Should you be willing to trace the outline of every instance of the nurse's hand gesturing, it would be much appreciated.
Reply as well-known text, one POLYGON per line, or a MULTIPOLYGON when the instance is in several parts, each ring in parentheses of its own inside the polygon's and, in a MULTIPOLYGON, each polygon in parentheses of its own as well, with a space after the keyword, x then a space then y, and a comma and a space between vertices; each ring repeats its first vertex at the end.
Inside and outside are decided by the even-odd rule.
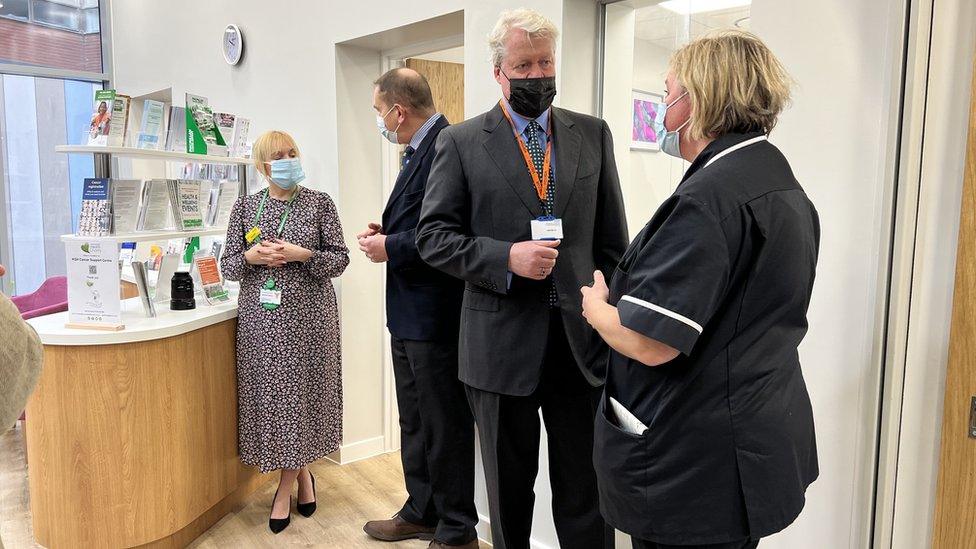
POLYGON ((583 315, 592 326, 596 327, 594 323, 594 317, 597 310, 601 304, 605 306, 609 298, 609 289, 601 271, 598 270, 594 272, 594 281, 592 286, 584 286, 580 289, 583 296, 583 315))

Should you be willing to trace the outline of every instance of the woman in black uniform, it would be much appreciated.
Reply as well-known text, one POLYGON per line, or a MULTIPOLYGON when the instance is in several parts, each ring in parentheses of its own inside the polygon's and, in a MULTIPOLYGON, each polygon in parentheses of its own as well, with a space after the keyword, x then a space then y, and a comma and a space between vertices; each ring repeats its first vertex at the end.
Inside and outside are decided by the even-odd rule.
POLYGON ((763 42, 751 34, 729 31, 699 39, 674 54, 668 76, 662 150, 692 163, 681 183, 629 247, 608 288, 598 271, 593 286, 582 288, 584 315, 612 348, 605 394, 596 421, 594 459, 599 481, 602 511, 610 524, 632 536, 635 548, 703 547, 729 549, 756 548, 760 539, 789 526, 804 507, 806 487, 819 476, 811 405, 796 351, 807 330, 806 315, 814 279, 819 243, 819 217, 781 152, 766 140, 789 98, 790 78, 763 42))

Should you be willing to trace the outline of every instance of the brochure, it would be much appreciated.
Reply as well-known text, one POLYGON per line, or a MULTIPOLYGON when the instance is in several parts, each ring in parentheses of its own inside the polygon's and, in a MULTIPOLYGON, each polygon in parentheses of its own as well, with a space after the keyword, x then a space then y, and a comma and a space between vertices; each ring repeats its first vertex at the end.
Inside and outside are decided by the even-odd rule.
POLYGON ((186 93, 186 153, 199 154, 226 155, 226 144, 216 126, 214 115, 207 98, 186 93))
POLYGON ((140 211, 139 207, 141 198, 143 185, 141 180, 111 180, 111 201, 113 213, 113 234, 125 234, 134 232, 137 228, 139 219, 140 211))
POLYGON ((174 219, 178 230, 188 230, 199 229, 203 227, 203 220, 201 206, 201 182, 193 180, 169 180, 169 193, 174 219))
POLYGON ((166 150, 181 152, 186 152, 187 148, 186 113, 184 107, 171 106, 166 144, 166 150))
POLYGON ((146 316, 151 318, 156 316, 155 304, 151 296, 151 288, 148 275, 145 264, 140 261, 132 261, 131 263, 137 288, 139 292, 139 296, 146 316))
POLYGON ((115 90, 96 90, 94 97, 94 103, 93 114, 90 121, 88 140, 88 145, 97 146, 104 146, 108 144, 108 140, 111 129, 111 122, 116 94, 115 90))
POLYGON ((137 146, 139 149, 157 149, 159 146, 160 138, 163 129, 165 110, 165 104, 162 102, 148 99, 143 102, 142 121, 137 146))
POLYGON ((120 147, 124 145, 129 111, 130 100, 129 96, 117 94, 114 100, 113 105, 110 129, 108 137, 108 145, 114 147, 120 147))
POLYGON ((229 302, 229 296, 227 291, 223 286, 219 270, 216 259, 212 254, 195 259, 195 263, 198 271, 203 292, 208 302, 212 305, 222 302, 229 302))
POLYGON ((109 179, 101 178, 85 178, 84 183, 82 201, 77 234, 81 236, 107 236, 111 234, 112 224, 111 183, 109 179))
POLYGON ((173 225, 169 194, 169 185, 168 180, 156 179, 145 182, 137 230, 152 231, 165 230, 173 225))

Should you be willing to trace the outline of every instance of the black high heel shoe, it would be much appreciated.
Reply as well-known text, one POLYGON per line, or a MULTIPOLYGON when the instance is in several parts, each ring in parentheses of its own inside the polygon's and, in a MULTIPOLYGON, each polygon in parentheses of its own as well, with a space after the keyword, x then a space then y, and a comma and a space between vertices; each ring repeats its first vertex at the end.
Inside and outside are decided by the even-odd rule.
MULTIPOLYGON (((289 493, 289 514, 287 518, 281 519, 269 518, 269 528, 274 534, 278 534, 290 525, 291 507, 291 496, 289 493)), ((272 501, 271 510, 272 514, 274 509, 274 504, 277 498, 278 492, 280 489, 280 485, 272 501)))
MULTIPOLYGON (((303 516, 307 518, 312 516, 316 510, 317 507, 315 499, 311 502, 307 503, 298 503, 296 507, 298 512, 303 516)), ((313 475, 309 472, 312 484, 313 496, 315 495, 315 479, 313 475)))

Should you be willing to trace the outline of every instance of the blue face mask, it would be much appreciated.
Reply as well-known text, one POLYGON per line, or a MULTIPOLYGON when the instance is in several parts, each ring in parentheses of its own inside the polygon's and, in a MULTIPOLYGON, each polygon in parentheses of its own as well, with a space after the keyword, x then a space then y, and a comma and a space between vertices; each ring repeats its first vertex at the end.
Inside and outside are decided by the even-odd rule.
POLYGON ((667 110, 689 94, 686 92, 669 104, 665 105, 665 108, 657 111, 654 122, 654 128, 658 138, 662 151, 669 155, 679 158, 682 158, 680 150, 680 136, 679 132, 690 122, 690 118, 683 124, 673 131, 668 131, 664 123, 667 110))
POLYGON ((270 175, 269 179, 276 185, 285 190, 290 190, 306 178, 299 158, 283 158, 266 163, 270 165, 270 175))

